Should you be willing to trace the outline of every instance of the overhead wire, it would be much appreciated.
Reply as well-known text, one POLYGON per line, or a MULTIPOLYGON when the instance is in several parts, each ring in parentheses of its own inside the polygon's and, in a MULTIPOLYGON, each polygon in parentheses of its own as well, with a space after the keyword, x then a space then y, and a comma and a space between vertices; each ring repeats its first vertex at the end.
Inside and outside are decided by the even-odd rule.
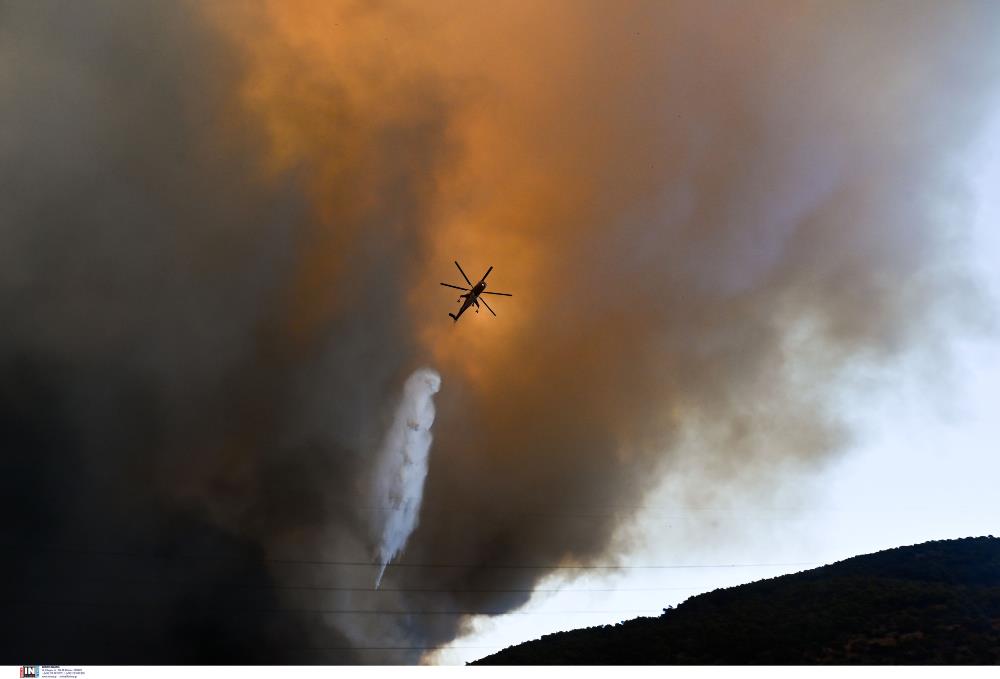
MULTIPOLYGON (((576 610, 534 611, 473 610, 421 610, 413 609, 391 610, 364 609, 294 608, 281 608, 229 607, 222 609, 216 606, 206 606, 205 610, 239 613, 304 613, 327 614, 376 615, 421 615, 428 616, 437 615, 460 616, 489 615, 520 615, 524 616, 547 615, 558 615, 637 614, 654 613, 659 614, 663 609, 598 609, 576 610)), ((4 606, 35 606, 95 608, 172 608, 176 606, 176 602, 141 602, 135 601, 123 602, 61 601, 29 599, 3 601, 4 606)))
POLYGON ((579 587, 547 588, 471 588, 419 587, 397 587, 345 586, 237 583, 212 581, 157 579, 143 579, 108 577, 82 577, 73 581, 82 582, 150 586, 182 586, 258 590, 354 592, 363 593, 501 593, 579 593, 689 591, 704 589, 704 587, 655 587, 621 588, 605 587, 601 588, 579 587))
MULTIPOLYGON (((799 562, 718 563, 714 564, 562 564, 558 563, 542 564, 512 563, 504 564, 467 563, 419 563, 399 562, 391 563, 388 568, 418 568, 441 569, 452 568, 481 569, 576 570, 645 570, 780 567, 815 565, 819 562, 799 562)), ((189 561, 219 561, 236 560, 233 556, 200 554, 181 554, 150 552, 134 552, 119 550, 104 550, 72 547, 32 547, 32 554, 42 551, 53 553, 75 553, 105 556, 147 559, 189 561)), ((374 561, 321 559, 304 559, 260 557, 258 561, 274 564, 359 567, 378 567, 374 561)), ((16 551, 23 554, 23 546, 16 551)), ((16 549, 8 544, 5 549, 16 549)))

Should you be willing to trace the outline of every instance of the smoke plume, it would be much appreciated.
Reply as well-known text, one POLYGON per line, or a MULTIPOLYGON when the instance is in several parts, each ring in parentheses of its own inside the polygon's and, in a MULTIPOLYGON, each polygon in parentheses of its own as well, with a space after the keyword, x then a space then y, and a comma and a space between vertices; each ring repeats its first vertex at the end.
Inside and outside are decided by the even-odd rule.
POLYGON ((0 1, 0 506, 4 545, 17 553, 0 567, 8 613, 0 621, 0 659, 71 664, 412 662, 462 632, 465 616, 413 612, 509 611, 557 564, 615 564, 622 553, 617 531, 647 491, 669 474, 693 503, 729 488, 773 489, 822 471, 851 435, 839 406, 857 374, 875 376, 898 360, 938 360, 949 337, 979 320, 979 290, 963 264, 969 210, 963 160, 996 104, 1000 4, 984 2, 504 2, 335 2, 143 3, 109 0, 84 4, 0 1), (514 297, 497 299, 496 313, 449 318, 454 259, 514 297), (416 525, 418 477, 422 481, 434 384, 414 370, 432 364, 449 387, 436 397, 434 445, 416 525), (399 392, 412 388, 414 413, 417 430, 400 427, 399 392), (381 502, 397 508, 385 524, 373 518, 372 479, 381 502), (682 450, 697 449, 699 474, 681 478, 682 450), (376 591, 370 581, 373 538, 385 572, 376 591))
POLYGON ((374 528, 378 542, 378 561, 380 566, 376 581, 377 588, 390 561, 402 552, 411 534, 417 525, 428 466, 428 459, 432 440, 431 429, 434 419, 433 395, 439 391, 441 380, 437 373, 429 369, 421 369, 412 374, 405 383, 401 402, 376 461, 373 489, 374 507, 374 528))

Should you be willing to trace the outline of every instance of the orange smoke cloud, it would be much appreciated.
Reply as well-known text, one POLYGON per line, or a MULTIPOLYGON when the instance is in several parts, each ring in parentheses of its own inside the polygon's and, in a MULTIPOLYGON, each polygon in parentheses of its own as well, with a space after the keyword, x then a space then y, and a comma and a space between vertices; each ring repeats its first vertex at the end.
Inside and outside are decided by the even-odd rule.
MULTIPOLYGON (((829 235, 865 230, 866 181, 883 181, 870 148, 897 129, 895 101, 929 102, 917 84, 947 75, 907 46, 879 47, 862 35, 831 34, 829 26, 854 21, 851 11, 806 4, 773 3, 769 10, 638 2, 615 12, 593 3, 330 3, 303 1, 215 6, 210 10, 248 60, 239 100, 267 134, 269 170, 300 173, 309 188, 316 220, 290 293, 294 327, 314 328, 337 313, 336 299, 365 292, 340 289, 339 272, 359 264, 358 232, 376 230, 378 238, 413 248, 403 263, 414 332, 433 363, 475 381, 484 392, 523 369, 525 357, 543 355, 572 371, 599 365, 616 376, 598 380, 599 413, 616 404, 627 413, 635 408, 622 391, 668 402, 688 397, 628 375, 630 364, 647 375, 650 362, 669 367, 657 372, 661 384, 674 384, 691 364, 686 347, 635 358, 666 312, 672 322, 712 333, 721 311, 696 301, 691 288, 726 287, 730 313, 774 324, 788 319, 759 319, 795 294, 830 297, 814 312, 829 341, 882 332, 863 309, 834 289, 851 268, 872 266, 865 234, 829 235), (494 264, 492 286, 517 293, 495 305, 502 320, 453 326, 440 320, 455 299, 435 282, 457 279, 450 260, 461 260, 472 277, 494 264), (372 219, 400 191, 411 193, 413 213, 372 219), (795 265, 827 249, 836 271, 795 265), (861 160, 847 177, 844 148, 855 149, 861 160), (646 220, 620 239, 622 220, 646 220), (836 214, 825 216, 836 191, 844 192, 836 214), (558 356, 545 354, 544 346, 559 346, 558 356)), ((901 24, 916 39, 935 30, 916 14, 901 24)), ((894 13, 878 10, 869 18, 873 26, 889 25, 894 13)), ((910 264, 905 253, 887 266, 898 270, 910 264)), ((945 25, 956 33, 965 27, 961 15, 945 25)), ((707 302, 722 304, 721 296, 703 288, 707 302)))
POLYGON ((488 562, 603 558, 618 521, 612 518, 577 531, 525 525, 516 508, 544 505, 607 505, 648 490, 671 460, 675 438, 684 430, 702 440, 706 466, 731 479, 750 473, 760 461, 793 460, 817 464, 838 448, 844 435, 831 388, 851 361, 891 358, 916 345, 955 311, 950 302, 966 282, 961 269, 939 266, 956 248, 934 213, 955 177, 945 158, 967 141, 986 91, 975 86, 989 71, 965 47, 982 22, 971 5, 950 13, 927 6, 901 13, 898 7, 774 2, 764 7, 693 3, 338 3, 273 1, 257 6, 216 6, 209 9, 245 61, 239 104, 266 136, 265 170, 304 182, 314 215, 290 291, 290 333, 308 337, 342 316, 344 300, 378 300, 379 277, 367 277, 365 289, 344 287, 359 271, 378 270, 404 291, 403 316, 413 363, 428 361, 442 372, 443 386, 427 500, 431 513, 460 505, 468 516, 424 523, 413 550, 485 567, 461 575, 462 584, 483 584, 498 577, 488 562), (453 258, 475 277, 492 264, 491 287, 515 294, 494 304, 499 317, 467 315, 455 326, 446 318, 456 296, 436 283, 458 280, 453 258), (488 531, 475 518, 476 510, 500 515, 488 531), (377 259, 389 252, 395 257, 388 269, 377 259))
POLYGON ((536 322, 549 302, 541 292, 556 287, 560 274, 559 250, 572 245, 573 232, 596 189, 591 164, 602 160, 607 125, 584 112, 567 117, 564 105, 590 65, 587 25, 572 4, 551 4, 539 9, 418 3, 377 7, 351 3, 272 2, 261 7, 216 7, 216 19, 247 54, 248 68, 240 98, 249 114, 259 119, 269 139, 268 168, 275 171, 304 168, 319 222, 293 297, 323 306, 323 292, 336 288, 337 274, 359 228, 378 228, 387 241, 415 233, 417 251, 406 274, 413 280, 409 302, 419 325, 417 332, 435 362, 485 379, 477 353, 502 351, 517 328, 536 322), (515 303, 497 303, 505 321, 461 336, 437 318, 453 300, 435 283, 458 275, 450 263, 457 257, 473 277, 494 264, 493 286, 518 288, 515 303), (363 227, 365 215, 397 187, 381 183, 396 161, 392 134, 426 133, 434 142, 433 163, 410 168, 421 185, 420 213, 404 216, 399 223, 363 227))

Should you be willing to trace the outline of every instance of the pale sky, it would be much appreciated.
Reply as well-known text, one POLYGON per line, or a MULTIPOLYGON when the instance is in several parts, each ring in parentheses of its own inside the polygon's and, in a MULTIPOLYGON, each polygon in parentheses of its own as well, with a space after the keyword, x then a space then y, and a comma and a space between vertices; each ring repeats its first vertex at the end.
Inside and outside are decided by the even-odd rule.
MULTIPOLYGON (((784 475, 782 486, 765 506, 760 497, 726 497, 694 510, 676 501, 678 487, 668 476, 656 496, 642 500, 644 510, 623 537, 630 537, 622 563, 633 567, 617 571, 588 570, 570 583, 558 572, 542 583, 528 604, 514 613, 494 618, 482 615, 471 622, 474 630, 427 660, 444 664, 460 664, 554 631, 612 623, 644 615, 657 615, 661 609, 702 592, 797 571, 864 553, 931 540, 1000 533, 1000 419, 995 416, 1000 398, 1000 331, 983 328, 952 337, 949 361, 904 360, 873 377, 873 390, 853 390, 843 404, 857 440, 821 471, 784 475), (691 530, 702 536, 693 554, 691 530), (698 568, 661 568, 688 565, 698 568)), ((971 261, 987 290, 995 315, 1000 320, 1000 197, 1000 117, 968 162, 970 183, 977 195, 971 261)))

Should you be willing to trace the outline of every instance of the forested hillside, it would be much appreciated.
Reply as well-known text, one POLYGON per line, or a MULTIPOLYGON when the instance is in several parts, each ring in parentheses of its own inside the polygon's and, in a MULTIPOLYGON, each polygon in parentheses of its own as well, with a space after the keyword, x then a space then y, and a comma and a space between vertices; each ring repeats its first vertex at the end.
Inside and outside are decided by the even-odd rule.
POLYGON ((1000 539, 991 536, 924 543, 855 557, 831 565, 696 596, 655 618, 641 618, 617 624, 554 634, 504 650, 480 660, 475 664, 931 664, 1000 664, 1000 539))

